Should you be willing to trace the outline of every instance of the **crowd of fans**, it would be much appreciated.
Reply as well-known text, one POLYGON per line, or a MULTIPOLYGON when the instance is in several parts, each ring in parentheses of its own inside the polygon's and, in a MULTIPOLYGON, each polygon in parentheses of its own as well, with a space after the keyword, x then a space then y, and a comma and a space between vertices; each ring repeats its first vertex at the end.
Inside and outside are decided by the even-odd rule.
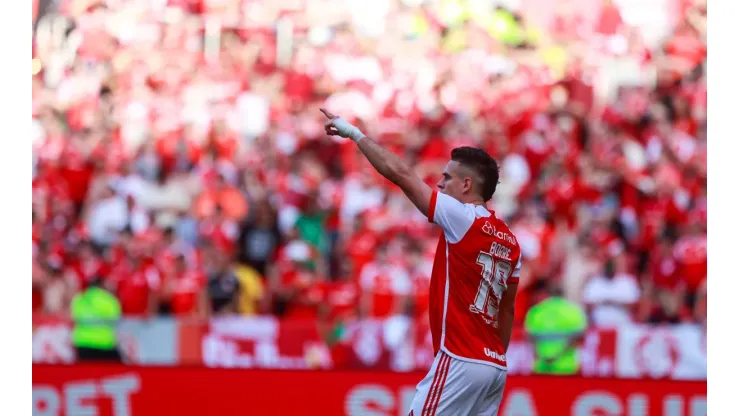
POLYGON ((575 10, 559 10, 549 26, 536 25, 528 16, 482 2, 389 0, 376 2, 301 1, 86 1, 66 1, 38 24, 34 45, 33 106, 33 311, 64 315, 75 292, 96 280, 119 296, 124 314, 137 318, 168 314, 190 319, 222 314, 272 314, 295 318, 389 317, 399 313, 424 318, 432 257, 439 234, 394 186, 374 172, 352 143, 324 136, 319 105, 360 124, 365 132, 407 159, 430 184, 436 183, 453 147, 471 144, 488 150, 501 164, 501 182, 490 206, 507 221, 522 246, 523 259, 517 319, 535 302, 556 292, 588 306, 594 324, 705 322, 706 316, 706 80, 705 4, 684 1, 674 28, 654 46, 647 45, 638 29, 624 22, 617 7, 606 0, 593 20, 584 19, 575 10), (652 79, 626 82, 643 74, 653 74, 652 79))

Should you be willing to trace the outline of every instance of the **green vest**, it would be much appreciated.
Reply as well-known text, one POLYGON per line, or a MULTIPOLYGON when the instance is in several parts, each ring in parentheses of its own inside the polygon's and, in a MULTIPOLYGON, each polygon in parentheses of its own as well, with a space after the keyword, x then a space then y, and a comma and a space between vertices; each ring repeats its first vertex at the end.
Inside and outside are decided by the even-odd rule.
POLYGON ((587 327, 587 317, 581 306, 559 297, 554 297, 545 300, 532 307, 528 312, 525 319, 525 329, 528 335, 533 338, 536 357, 534 367, 534 372, 540 374, 559 374, 564 375, 577 373, 579 369, 578 355, 575 346, 571 344, 571 340, 581 335, 587 327))
POLYGON ((72 336, 73 344, 77 347, 93 348, 107 350, 115 348, 117 344, 116 325, 121 315, 120 303, 116 297, 107 291, 96 287, 92 287, 76 295, 72 300, 71 313, 74 324, 72 336))

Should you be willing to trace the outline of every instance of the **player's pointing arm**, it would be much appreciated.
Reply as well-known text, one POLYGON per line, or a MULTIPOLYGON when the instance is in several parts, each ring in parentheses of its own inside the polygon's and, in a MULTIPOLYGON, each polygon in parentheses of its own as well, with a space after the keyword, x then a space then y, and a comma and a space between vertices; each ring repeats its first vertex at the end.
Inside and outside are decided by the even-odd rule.
POLYGON ((399 187, 422 213, 427 214, 433 190, 419 178, 413 171, 410 166, 393 153, 385 149, 373 140, 367 137, 356 127, 339 117, 322 108, 321 111, 328 119, 325 124, 325 130, 328 135, 339 136, 351 139, 356 143, 362 152, 375 169, 383 176, 399 187))

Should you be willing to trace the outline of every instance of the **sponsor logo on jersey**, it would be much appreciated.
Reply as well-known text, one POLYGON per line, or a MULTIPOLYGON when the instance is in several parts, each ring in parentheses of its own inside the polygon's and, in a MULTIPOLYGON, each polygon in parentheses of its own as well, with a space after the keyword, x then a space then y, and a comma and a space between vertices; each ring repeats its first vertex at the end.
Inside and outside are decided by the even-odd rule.
POLYGON ((490 249, 490 254, 499 259, 511 261, 511 248, 505 246, 499 243, 494 242, 490 249))
POLYGON ((498 231, 494 226, 493 229, 493 235, 497 238, 506 242, 510 244, 515 245, 517 244, 516 239, 511 235, 507 233, 502 231, 498 231))
POLYGON ((485 355, 493 359, 498 360, 502 362, 506 362, 506 355, 504 354, 498 354, 498 353, 487 348, 484 348, 484 351, 485 355))
POLYGON ((483 232, 488 235, 493 235, 494 231, 494 227, 487 221, 486 221, 483 226, 482 229, 483 232))

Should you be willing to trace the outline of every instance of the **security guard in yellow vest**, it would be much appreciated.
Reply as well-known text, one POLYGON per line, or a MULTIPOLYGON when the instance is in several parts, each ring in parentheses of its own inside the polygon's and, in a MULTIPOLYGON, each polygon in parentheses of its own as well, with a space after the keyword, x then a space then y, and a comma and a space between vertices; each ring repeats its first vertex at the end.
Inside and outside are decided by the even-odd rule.
POLYGON ((540 374, 572 375, 577 374, 580 368, 577 346, 584 334, 588 322, 586 314, 582 306, 563 298, 557 289, 551 292, 552 296, 533 306, 528 312, 525 319, 525 330, 534 344, 535 355, 534 372, 540 374))
POLYGON ((88 288, 74 297, 71 304, 71 313, 74 324, 72 338, 77 354, 78 361, 120 361, 121 357, 117 347, 117 323, 121 316, 121 308, 118 299, 111 293, 100 287, 100 279, 96 279, 88 288))

